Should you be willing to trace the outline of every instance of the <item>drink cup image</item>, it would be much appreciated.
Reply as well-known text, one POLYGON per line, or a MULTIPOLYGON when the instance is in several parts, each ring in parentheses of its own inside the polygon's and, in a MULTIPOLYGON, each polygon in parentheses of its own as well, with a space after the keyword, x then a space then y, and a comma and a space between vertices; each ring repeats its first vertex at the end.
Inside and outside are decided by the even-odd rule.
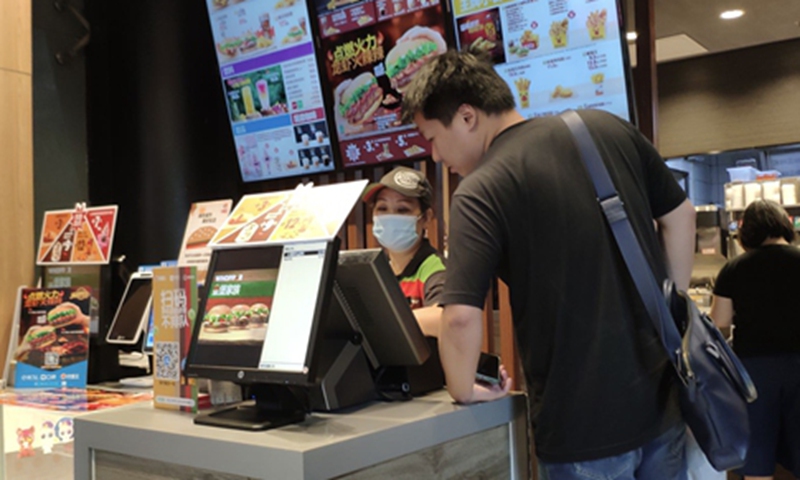
POLYGON ((308 134, 307 133, 303 133, 301 137, 303 145, 306 146, 308 146, 310 141, 310 138, 308 134))
POLYGON ((261 106, 261 110, 264 111, 268 110, 270 106, 270 102, 268 86, 266 80, 261 79, 256 82, 256 88, 259 99, 261 106))
POLYGON ((250 117, 256 113, 252 91, 251 86, 247 85, 242 88, 242 96, 245 109, 245 114, 250 117))
POLYGON ((315 136, 318 143, 323 143, 324 139, 324 136, 322 132, 318 130, 315 131, 315 136))

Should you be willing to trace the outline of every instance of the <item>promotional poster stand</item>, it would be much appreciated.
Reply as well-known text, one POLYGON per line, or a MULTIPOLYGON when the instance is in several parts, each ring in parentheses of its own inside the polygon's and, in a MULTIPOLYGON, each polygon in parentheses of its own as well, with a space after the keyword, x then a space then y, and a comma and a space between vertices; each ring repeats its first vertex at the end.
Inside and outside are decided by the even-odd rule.
POLYGON ((117 216, 117 206, 88 207, 83 203, 78 203, 73 210, 45 211, 36 264, 43 267, 43 286, 50 288, 88 286, 93 289, 93 305, 91 314, 87 382, 93 384, 119 379, 123 374, 119 362, 119 347, 106 343, 105 338, 114 313, 114 307, 122 296, 129 273, 124 262, 124 256, 111 257, 117 216))

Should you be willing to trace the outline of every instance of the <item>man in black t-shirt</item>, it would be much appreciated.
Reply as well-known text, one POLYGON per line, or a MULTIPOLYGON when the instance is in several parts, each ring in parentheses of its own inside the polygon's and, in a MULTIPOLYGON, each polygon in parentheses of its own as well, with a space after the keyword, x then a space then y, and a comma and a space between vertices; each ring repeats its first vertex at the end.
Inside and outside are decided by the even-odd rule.
MULTIPOLYGON (((433 60, 420 71, 404 96, 404 118, 415 122, 422 135, 432 143, 433 157, 464 177, 454 195, 450 215, 448 270, 442 299, 443 313, 440 351, 450 394, 460 403, 492 400, 505 394, 510 386, 505 371, 502 385, 489 388, 474 383, 482 335, 481 311, 490 280, 496 273, 509 285, 515 332, 531 398, 534 433, 542 478, 575 479, 576 471, 621 474, 616 478, 671 479, 685 476, 683 457, 685 430, 676 402, 672 368, 608 229, 592 185, 567 126, 558 116, 527 121, 515 110, 512 93, 491 66, 470 54, 451 51, 433 60)), ((682 289, 688 287, 694 250, 694 209, 652 145, 632 125, 602 111, 580 111, 622 198, 633 227, 659 280, 670 276, 682 289)))

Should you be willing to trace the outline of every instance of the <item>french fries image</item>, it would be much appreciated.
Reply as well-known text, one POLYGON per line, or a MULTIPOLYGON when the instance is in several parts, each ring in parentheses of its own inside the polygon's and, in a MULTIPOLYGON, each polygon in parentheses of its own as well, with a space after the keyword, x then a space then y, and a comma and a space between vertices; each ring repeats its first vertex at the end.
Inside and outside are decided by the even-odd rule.
POLYGON ((567 46, 567 33, 569 25, 569 20, 565 18, 565 19, 559 22, 552 22, 549 33, 551 38, 552 43, 554 48, 559 48, 567 46))
POLYGON ((495 48, 497 44, 482 37, 479 37, 472 42, 469 47, 469 51, 476 52, 486 52, 490 51, 495 48))
POLYGON ((531 83, 529 79, 522 77, 515 79, 514 83, 517 89, 518 95, 520 99, 520 108, 530 108, 529 88, 531 83))
POLYGON ((601 9, 603 10, 591 12, 586 22, 586 27, 588 30, 591 40, 598 40, 606 38, 606 25, 607 13, 606 9, 601 9))

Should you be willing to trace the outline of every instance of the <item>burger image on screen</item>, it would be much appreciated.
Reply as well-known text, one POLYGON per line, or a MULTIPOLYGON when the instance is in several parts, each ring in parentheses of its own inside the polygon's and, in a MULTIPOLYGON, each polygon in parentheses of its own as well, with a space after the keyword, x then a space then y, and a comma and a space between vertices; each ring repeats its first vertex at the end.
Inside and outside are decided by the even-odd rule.
POLYGON ((35 326, 30 328, 26 335, 25 340, 33 350, 41 350, 51 345, 56 341, 57 337, 53 328, 45 326, 35 326))
POLYGON ((65 302, 50 310, 47 314, 47 321, 50 326, 56 328, 60 328, 73 323, 76 321, 81 313, 80 308, 76 305, 70 302, 65 302))
POLYGON ((203 330, 210 333, 222 333, 227 332, 233 317, 231 312, 231 308, 225 305, 217 305, 213 307, 205 314, 203 322, 203 330))
POLYGON ((269 316, 270 311, 268 306, 262 303, 255 303, 250 307, 249 326, 251 328, 256 328, 260 327, 266 323, 269 316))
POLYGON ((395 45, 386 56, 385 63, 387 75, 393 87, 402 93, 418 70, 428 61, 434 57, 444 53, 447 49, 446 43, 440 33, 427 27, 414 26, 407 31, 397 40, 395 45))
POLYGON ((339 115, 351 125, 359 125, 369 120, 380 106, 383 98, 383 91, 379 86, 375 77, 371 72, 364 72, 351 80, 347 80, 338 85, 336 89, 335 94, 337 101, 339 115))
POLYGON ((232 330, 243 330, 248 328, 250 317, 250 307, 244 304, 240 304, 232 307, 231 309, 232 321, 229 327, 232 330))

